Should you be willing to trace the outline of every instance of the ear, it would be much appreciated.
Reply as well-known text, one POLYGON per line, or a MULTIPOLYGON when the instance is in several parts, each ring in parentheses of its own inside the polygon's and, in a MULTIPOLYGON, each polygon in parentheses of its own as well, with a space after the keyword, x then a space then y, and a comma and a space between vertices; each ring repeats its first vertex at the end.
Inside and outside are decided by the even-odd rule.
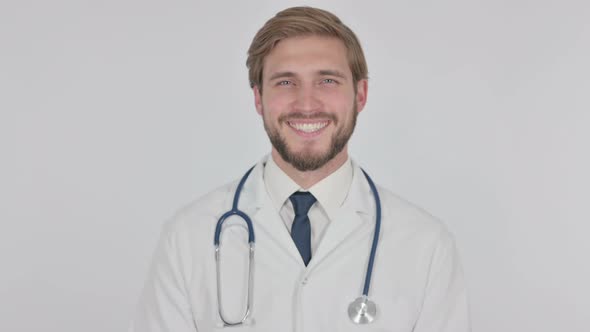
POLYGON ((355 101, 357 105, 357 110, 359 113, 363 110, 365 106, 367 101, 368 87, 368 80, 366 79, 362 79, 357 82, 357 86, 356 99, 355 101))
POLYGON ((253 89, 255 105, 257 112, 260 115, 262 115, 262 109, 263 111, 262 103, 262 99, 261 92, 257 84, 252 88, 253 89))

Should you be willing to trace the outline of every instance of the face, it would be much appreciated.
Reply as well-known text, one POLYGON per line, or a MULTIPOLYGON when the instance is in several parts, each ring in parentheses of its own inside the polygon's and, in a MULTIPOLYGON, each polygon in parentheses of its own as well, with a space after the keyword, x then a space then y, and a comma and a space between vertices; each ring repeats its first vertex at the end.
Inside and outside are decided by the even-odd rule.
POLYGON ((348 62, 346 47, 339 39, 327 37, 309 36, 288 38, 279 42, 264 60, 262 89, 254 86, 255 102, 258 113, 262 115, 265 129, 273 146, 273 150, 286 162, 301 171, 309 171, 318 169, 337 157, 343 161, 347 158, 347 143, 354 129, 357 115, 365 107, 367 88, 367 80, 361 80, 354 86, 352 75, 348 62))

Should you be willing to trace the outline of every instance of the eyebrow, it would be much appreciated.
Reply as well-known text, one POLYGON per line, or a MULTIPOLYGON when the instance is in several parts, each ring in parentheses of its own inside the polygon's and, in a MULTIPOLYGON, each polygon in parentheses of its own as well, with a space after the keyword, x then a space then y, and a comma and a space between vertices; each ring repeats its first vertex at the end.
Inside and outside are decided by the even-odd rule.
MULTIPOLYGON (((346 75, 340 71, 336 70, 319 70, 316 74, 323 76, 332 76, 342 78, 342 79, 346 79, 346 75)), ((294 72, 286 71, 282 72, 277 72, 270 76, 269 80, 275 80, 281 78, 292 78, 297 76, 294 72)))
POLYGON ((337 70, 321 70, 317 72, 320 74, 318 75, 329 76, 333 76, 338 77, 344 79, 346 79, 346 75, 343 73, 337 70))
POLYGON ((286 71, 288 72, 278 72, 273 74, 269 79, 270 80, 274 80, 280 78, 291 78, 296 76, 295 73, 286 71))

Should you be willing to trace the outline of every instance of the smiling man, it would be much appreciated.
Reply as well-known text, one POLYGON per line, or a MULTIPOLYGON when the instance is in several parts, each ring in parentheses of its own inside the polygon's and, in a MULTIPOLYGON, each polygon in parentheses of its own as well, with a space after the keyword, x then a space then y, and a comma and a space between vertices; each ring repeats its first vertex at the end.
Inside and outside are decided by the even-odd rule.
POLYGON ((440 222, 422 210, 375 184, 348 155, 348 142, 353 132, 358 115, 364 108, 367 98, 367 67, 361 46, 353 32, 330 12, 308 7, 296 7, 284 10, 268 21, 255 36, 248 53, 247 65, 256 109, 261 116, 272 146, 271 152, 239 180, 216 190, 180 211, 165 227, 131 329, 138 332, 163 331, 185 332, 230 330, 241 331, 332 331, 464 332, 470 330, 466 292, 459 260, 452 236, 440 222))
MULTIPOLYGON (((341 40, 333 37, 317 35, 303 35, 284 39, 277 43, 263 60, 261 81, 253 83, 256 108, 263 118, 265 127, 273 147, 272 158, 282 170, 303 187, 307 188, 334 172, 348 160, 347 143, 353 132, 358 112, 364 108, 367 93, 366 64, 364 72, 357 74, 358 78, 354 77, 348 63, 347 48, 341 40)), ((264 38, 264 33, 273 33, 271 26, 259 33, 258 38, 264 38)), ((258 45, 252 44, 251 55, 258 45)), ((259 60, 251 57, 249 63, 259 60)))

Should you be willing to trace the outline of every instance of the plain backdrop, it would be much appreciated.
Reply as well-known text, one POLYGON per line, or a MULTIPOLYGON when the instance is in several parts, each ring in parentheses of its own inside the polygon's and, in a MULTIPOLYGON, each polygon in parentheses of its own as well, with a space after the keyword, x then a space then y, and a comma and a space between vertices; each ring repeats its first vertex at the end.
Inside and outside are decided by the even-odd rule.
MULTIPOLYGON (((89 1, 0 0, 0 331, 102 332, 127 330, 163 222, 182 206, 218 186, 236 178, 271 150, 259 116, 255 113, 245 65, 246 51, 255 33, 275 12, 302 2, 288 1, 101 0, 89 1)), ((403 1, 309 1, 304 3, 333 11, 356 32, 364 47, 370 70, 369 99, 351 142, 351 155, 382 185, 421 206, 444 221, 456 237, 468 282, 474 332, 590 331, 589 197, 590 179, 590 6, 587 1, 403 1)))

